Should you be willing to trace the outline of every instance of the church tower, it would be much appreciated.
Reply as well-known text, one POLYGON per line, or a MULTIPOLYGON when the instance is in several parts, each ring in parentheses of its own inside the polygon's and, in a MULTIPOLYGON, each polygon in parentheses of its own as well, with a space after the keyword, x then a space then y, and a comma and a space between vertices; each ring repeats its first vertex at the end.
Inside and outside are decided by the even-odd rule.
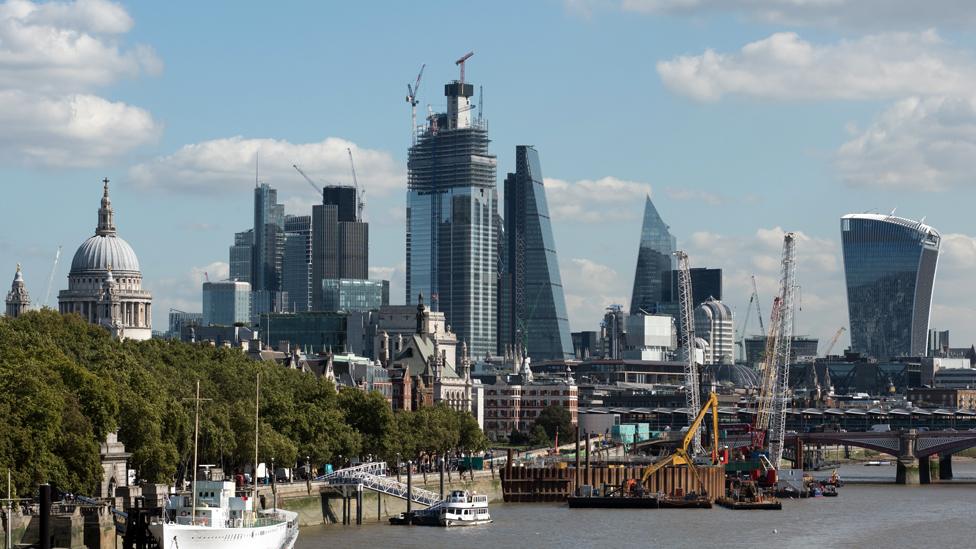
POLYGON ((10 291, 7 295, 6 300, 6 316, 13 318, 18 317, 29 310, 31 302, 25 284, 20 264, 17 264, 15 276, 10 291))

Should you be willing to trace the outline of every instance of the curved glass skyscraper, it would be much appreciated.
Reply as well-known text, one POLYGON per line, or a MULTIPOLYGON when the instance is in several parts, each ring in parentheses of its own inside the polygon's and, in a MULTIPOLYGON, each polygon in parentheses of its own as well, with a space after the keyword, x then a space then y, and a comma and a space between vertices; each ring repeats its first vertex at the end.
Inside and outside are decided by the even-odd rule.
POLYGON ((848 302, 852 351, 883 359, 901 356, 923 356, 926 351, 926 340, 941 236, 935 229, 920 222, 898 217, 875 214, 850 214, 841 217, 841 229, 848 302))
POLYGON ((657 304, 662 301, 662 274, 677 268, 673 254, 676 248, 676 241, 651 201, 650 196, 646 197, 640 244, 633 287, 630 314, 638 314, 642 310, 653 314, 657 308, 657 304))

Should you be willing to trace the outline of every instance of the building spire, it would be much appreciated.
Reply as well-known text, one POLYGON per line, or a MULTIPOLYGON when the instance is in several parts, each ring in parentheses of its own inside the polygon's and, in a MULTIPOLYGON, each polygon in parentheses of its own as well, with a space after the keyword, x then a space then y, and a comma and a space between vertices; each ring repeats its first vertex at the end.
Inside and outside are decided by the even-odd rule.
POLYGON ((31 302, 25 285, 20 263, 18 263, 14 279, 12 283, 10 292, 6 295, 6 315, 13 318, 17 317, 29 310, 31 302))
POLYGON ((98 225, 96 229, 96 235, 101 236, 114 236, 116 233, 116 228, 114 224, 114 214, 109 193, 109 180, 106 176, 102 181, 104 185, 103 190, 103 196, 101 200, 101 206, 99 210, 99 218, 98 225))

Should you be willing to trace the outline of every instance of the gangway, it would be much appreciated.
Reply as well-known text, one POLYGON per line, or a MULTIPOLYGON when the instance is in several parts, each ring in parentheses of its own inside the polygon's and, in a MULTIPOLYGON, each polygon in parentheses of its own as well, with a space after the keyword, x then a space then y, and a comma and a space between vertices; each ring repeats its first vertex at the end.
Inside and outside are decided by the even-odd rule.
POLYGON ((413 487, 408 491, 407 484, 399 482, 392 478, 386 476, 386 462, 372 462, 355 466, 337 470, 321 478, 330 485, 335 486, 361 485, 365 488, 380 493, 406 500, 409 499, 414 502, 434 509, 443 502, 439 494, 427 490, 413 487))

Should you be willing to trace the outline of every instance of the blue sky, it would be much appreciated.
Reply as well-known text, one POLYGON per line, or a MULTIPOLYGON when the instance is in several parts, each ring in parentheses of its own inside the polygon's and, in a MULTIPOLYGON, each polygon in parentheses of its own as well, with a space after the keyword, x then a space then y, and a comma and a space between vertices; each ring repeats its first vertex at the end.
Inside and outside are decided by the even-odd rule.
POLYGON ((758 276, 765 311, 775 289, 782 230, 799 231, 800 282, 804 299, 797 330, 827 339, 847 321, 837 219, 848 212, 891 211, 932 224, 945 236, 931 326, 951 329, 953 346, 976 341, 969 271, 976 266, 976 231, 969 211, 976 144, 976 46, 972 32, 976 7, 959 0, 935 0, 918 10, 913 0, 588 0, 520 2, 151 2, 112 4, 101 0, 46 4, 18 1, 0 4, 0 171, 7 199, 0 234, 0 269, 22 262, 34 302, 42 303, 55 249, 63 244, 66 256, 55 274, 51 302, 64 285, 73 250, 93 232, 102 176, 111 177, 119 230, 140 255, 146 287, 155 293, 155 328, 165 330, 168 307, 199 311, 201 274, 223 275, 233 232, 250 227, 254 153, 260 153, 263 179, 277 188, 290 213, 307 214, 315 194, 290 166, 295 162, 321 181, 350 181, 345 148, 353 148, 367 196, 373 274, 393 279, 393 297, 402 297, 405 167, 411 113, 403 95, 424 62, 420 112, 443 109, 442 85, 458 75, 452 60, 473 49, 466 79, 482 86, 500 182, 513 167, 515 144, 533 144, 540 151, 573 330, 595 329, 604 306, 629 302, 644 193, 649 193, 694 265, 726 268, 726 301, 743 314, 753 273, 758 276))

